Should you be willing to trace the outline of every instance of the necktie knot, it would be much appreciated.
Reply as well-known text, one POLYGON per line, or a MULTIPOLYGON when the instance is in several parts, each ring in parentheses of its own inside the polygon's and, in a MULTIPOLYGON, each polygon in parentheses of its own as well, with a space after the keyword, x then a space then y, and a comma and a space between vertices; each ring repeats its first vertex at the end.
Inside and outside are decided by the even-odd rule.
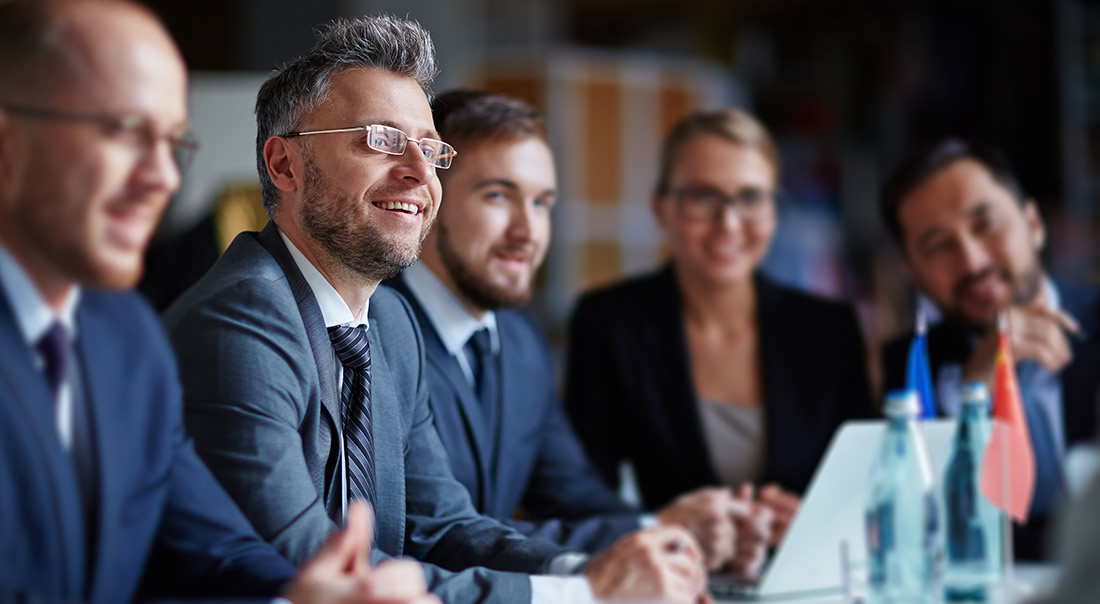
POLYGON ((348 369, 356 370, 370 367, 370 354, 369 343, 365 327, 333 326, 328 328, 330 338, 340 362, 348 369))
POLYGON ((488 328, 483 327, 471 335, 468 341, 474 352, 482 361, 492 353, 491 336, 488 328))
POLYGON ((68 366, 69 348, 69 339, 67 330, 60 322, 54 321, 42 337, 36 342, 36 348, 44 361, 44 371, 52 394, 56 398, 68 366))

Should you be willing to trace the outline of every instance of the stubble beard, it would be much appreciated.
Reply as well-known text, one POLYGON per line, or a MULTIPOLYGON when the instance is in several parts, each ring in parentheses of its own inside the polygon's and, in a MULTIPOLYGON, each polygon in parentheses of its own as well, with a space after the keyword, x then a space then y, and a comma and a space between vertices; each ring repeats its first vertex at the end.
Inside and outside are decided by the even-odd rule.
POLYGON ((362 201, 350 195, 337 195, 321 175, 311 158, 306 157, 303 202, 301 217, 303 231, 314 240, 341 266, 368 281, 377 282, 391 278, 418 261, 424 241, 431 227, 431 221, 424 222, 415 245, 388 240, 386 233, 365 218, 364 212, 369 210, 361 207, 362 201))
POLYGON ((498 286, 481 277, 468 267, 458 254, 450 233, 441 221, 436 227, 437 231, 436 243, 441 261, 462 296, 478 307, 487 310, 495 310, 522 306, 530 300, 532 293, 530 279, 525 287, 513 288, 498 286))

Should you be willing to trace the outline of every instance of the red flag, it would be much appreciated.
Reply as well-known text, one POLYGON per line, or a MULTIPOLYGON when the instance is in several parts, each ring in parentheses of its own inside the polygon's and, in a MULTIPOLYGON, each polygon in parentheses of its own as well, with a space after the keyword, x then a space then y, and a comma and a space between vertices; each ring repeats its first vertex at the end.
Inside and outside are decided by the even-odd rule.
POLYGON ((987 446, 982 469, 981 490, 993 505, 1003 510, 1018 522, 1026 522, 1035 484, 1035 462, 1025 415, 1023 411, 1015 373, 1015 363, 1004 329, 998 333, 998 343, 992 396, 993 404, 993 434, 987 446))

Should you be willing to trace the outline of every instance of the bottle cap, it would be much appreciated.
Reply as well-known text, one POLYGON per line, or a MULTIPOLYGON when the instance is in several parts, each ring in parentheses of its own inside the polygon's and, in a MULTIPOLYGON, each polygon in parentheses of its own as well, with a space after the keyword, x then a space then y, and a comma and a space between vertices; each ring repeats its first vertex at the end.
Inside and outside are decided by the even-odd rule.
POLYGON ((961 400, 963 405, 977 405, 984 406, 988 404, 989 396, 988 388, 984 382, 980 381, 969 381, 963 385, 961 393, 961 400))
POLYGON ((887 417, 915 417, 919 410, 919 405, 918 396, 915 390, 907 389, 891 391, 887 393, 884 408, 884 412, 887 417))

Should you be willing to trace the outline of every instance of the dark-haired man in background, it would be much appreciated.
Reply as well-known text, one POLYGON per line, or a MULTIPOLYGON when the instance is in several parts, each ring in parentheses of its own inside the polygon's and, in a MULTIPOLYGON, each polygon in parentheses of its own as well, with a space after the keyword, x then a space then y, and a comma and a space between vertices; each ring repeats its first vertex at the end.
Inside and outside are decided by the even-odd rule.
MULTIPOLYGON (((1092 438, 1097 423, 1095 402, 1100 382, 1100 340, 1100 289, 1050 277, 1038 258, 1047 234, 1035 201, 1025 195, 1007 160, 997 150, 963 140, 948 139, 925 148, 903 163, 885 186, 881 202, 884 221, 903 249, 904 271, 915 287, 937 307, 945 319, 928 330, 928 349, 940 415, 953 415, 959 411, 959 391, 966 380, 991 381, 995 361, 997 313, 1006 312, 1021 394, 1036 459, 1037 482, 1028 525, 1017 532, 1016 553, 1021 558, 1045 557, 1046 525, 1063 492, 1062 463, 1067 448, 1092 438)), ((904 386, 908 335, 888 344, 884 357, 887 388, 904 386)))
POLYGON ((750 575, 762 560, 767 536, 751 502, 738 500, 728 489, 710 488, 687 494, 651 517, 624 505, 591 465, 561 406, 546 340, 530 315, 520 307, 530 299, 534 280, 550 243, 551 211, 557 200, 555 166, 542 116, 523 101, 479 91, 459 90, 438 96, 431 105, 440 134, 464 149, 454 167, 441 175, 443 197, 436 225, 426 240, 422 260, 388 282, 408 297, 424 332, 433 412, 456 476, 467 488, 479 512, 510 522, 526 534, 540 536, 589 552, 598 552, 643 525, 678 525, 689 529, 701 545, 712 571, 732 562, 737 570, 750 575), (521 506, 528 520, 508 521, 521 506))

